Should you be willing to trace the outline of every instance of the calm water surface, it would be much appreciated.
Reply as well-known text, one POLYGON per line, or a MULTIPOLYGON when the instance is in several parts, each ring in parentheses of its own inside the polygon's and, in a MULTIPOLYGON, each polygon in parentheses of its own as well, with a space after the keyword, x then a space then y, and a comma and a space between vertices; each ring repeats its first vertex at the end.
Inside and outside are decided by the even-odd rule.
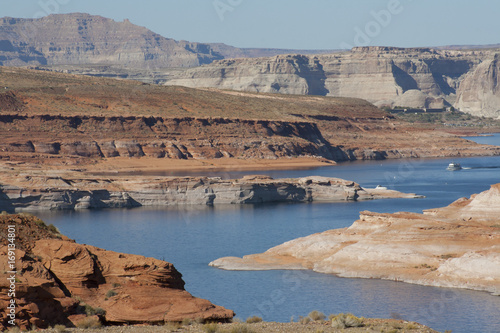
MULTIPOLYGON (((440 331, 495 333, 500 332, 500 297, 481 292, 453 289, 428 287, 388 281, 364 279, 348 279, 305 271, 274 271, 252 272, 219 270, 208 266, 209 262, 222 256, 239 256, 261 252, 289 240, 334 228, 346 227, 356 220, 362 210, 385 212, 407 211, 420 212, 424 209, 444 206, 461 197, 487 190, 491 184, 500 183, 500 157, 481 158, 409 160, 346 163, 337 166, 306 170, 257 172, 223 172, 209 174, 226 178, 239 177, 246 174, 266 174, 277 178, 316 175, 351 179, 367 187, 381 185, 402 191, 424 194, 426 199, 398 199, 348 203, 274 204, 236 206, 232 205, 215 207, 195 206, 175 208, 89 211, 85 212, 43 213, 38 215, 59 228, 63 233, 79 242, 94 245, 105 249, 154 257, 172 262, 183 275, 187 290, 196 296, 208 299, 214 303, 234 310, 241 319, 255 314, 269 321, 286 322, 315 310, 327 313, 351 312, 359 316, 388 318, 393 317, 418 321, 440 331), (452 172, 444 170, 452 160, 469 169, 452 172)), ((489 137, 480 137, 481 143, 500 144, 500 134, 489 137)))

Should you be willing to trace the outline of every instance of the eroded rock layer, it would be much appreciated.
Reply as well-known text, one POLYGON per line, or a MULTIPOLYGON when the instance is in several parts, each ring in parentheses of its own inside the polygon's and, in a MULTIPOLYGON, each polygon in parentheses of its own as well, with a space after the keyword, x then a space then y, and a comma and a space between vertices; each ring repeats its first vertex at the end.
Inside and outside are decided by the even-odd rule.
POLYGON ((360 219, 348 228, 327 231, 290 241, 269 250, 261 254, 249 255, 242 258, 227 257, 214 261, 209 265, 230 270, 305 269, 311 269, 318 272, 336 274, 343 277, 378 278, 427 285, 485 290, 496 294, 500 293, 500 227, 498 217, 500 213, 500 184, 495 184, 489 190, 469 198, 463 198, 444 208, 425 211, 424 214, 408 213, 383 214, 368 212, 361 212, 360 219))
POLYGON ((23 176, 0 176, 0 208, 11 210, 60 210, 110 208, 128 208, 144 206, 193 205, 237 204, 248 204, 274 202, 350 201, 399 197, 415 198, 416 194, 406 194, 389 190, 365 189, 353 182, 335 178, 317 177, 309 177, 297 179, 274 179, 264 176, 248 176, 241 179, 229 180, 211 177, 164 177, 160 178, 144 177, 130 179, 124 178, 79 178, 59 176, 52 177, 31 175, 23 176))

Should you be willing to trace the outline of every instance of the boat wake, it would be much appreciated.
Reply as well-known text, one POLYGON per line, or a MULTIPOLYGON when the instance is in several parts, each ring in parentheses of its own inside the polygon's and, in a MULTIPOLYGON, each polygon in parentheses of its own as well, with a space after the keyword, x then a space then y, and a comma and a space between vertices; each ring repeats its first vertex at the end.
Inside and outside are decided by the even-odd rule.
POLYGON ((478 167, 462 167, 462 169, 500 169, 500 166, 480 166, 478 167))

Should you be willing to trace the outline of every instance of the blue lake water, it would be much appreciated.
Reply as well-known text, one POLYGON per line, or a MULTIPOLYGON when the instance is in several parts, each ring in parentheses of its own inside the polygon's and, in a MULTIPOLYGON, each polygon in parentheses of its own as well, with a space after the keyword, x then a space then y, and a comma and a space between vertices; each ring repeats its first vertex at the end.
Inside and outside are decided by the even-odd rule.
MULTIPOLYGON (((81 243, 89 244, 115 251, 144 255, 172 262, 183 275, 187 290, 195 296, 208 299, 214 303, 234 310, 239 318, 257 315, 268 321, 286 322, 315 310, 330 313, 351 312, 359 316, 388 318, 393 317, 420 322, 440 331, 451 330, 455 333, 500 333, 500 297, 477 291, 419 286, 397 282, 368 279, 348 279, 306 271, 223 271, 208 266, 209 262, 222 256, 240 256, 261 252, 289 240, 330 229, 350 226, 358 217, 360 211, 392 212, 403 211, 420 212, 424 209, 445 206, 459 198, 487 190, 491 184, 500 182, 500 157, 380 161, 347 163, 336 166, 304 170, 254 172, 218 172, 209 174, 226 178, 239 177, 246 174, 266 174, 277 178, 316 175, 344 178, 355 181, 366 187, 381 185, 402 191, 425 195, 426 199, 398 199, 343 203, 302 203, 296 204, 232 205, 212 207, 194 206, 154 209, 110 210, 75 212, 48 212, 37 214, 59 228, 61 232, 81 243), (444 169, 451 161, 460 163, 468 169, 452 172, 444 169)), ((500 134, 478 138, 483 143, 500 145, 500 134)))

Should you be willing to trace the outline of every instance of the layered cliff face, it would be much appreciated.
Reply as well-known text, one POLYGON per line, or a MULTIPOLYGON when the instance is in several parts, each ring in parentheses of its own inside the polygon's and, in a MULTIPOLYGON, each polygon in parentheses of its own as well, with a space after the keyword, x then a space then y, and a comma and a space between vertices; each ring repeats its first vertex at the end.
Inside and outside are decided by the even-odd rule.
MULTIPOLYGON (((228 320, 235 315, 232 311, 212 304, 208 301, 191 296, 184 288, 184 282, 181 275, 172 264, 157 259, 108 251, 91 246, 78 244, 57 232, 55 228, 48 227, 39 219, 30 215, 0 215, 0 224, 3 234, 7 232, 9 226, 15 230, 16 259, 15 288, 15 305, 16 325, 22 329, 30 329, 34 325, 40 329, 59 324, 72 327, 90 318, 110 324, 142 323, 155 324, 186 319, 216 320, 223 321, 228 320)), ((6 272, 12 270, 7 265, 8 244, 7 237, 3 236, 0 245, 0 256, 1 260, 0 305, 5 310, 10 302, 9 289, 11 285, 6 272)), ((0 328, 5 329, 11 327, 7 311, 1 311, 0 316, 0 328)))
POLYGON ((118 22, 102 17, 76 13, 61 15, 51 15, 38 19, 28 19, 4 18, 0 19, 0 65, 9 66, 40 65, 84 65, 97 64, 108 65, 112 64, 128 67, 138 68, 187 67, 198 66, 224 57, 218 53, 213 51, 208 44, 180 42, 160 36, 145 28, 134 25, 127 20, 123 22, 118 22))
POLYGON ((35 171, 29 176, 12 175, 8 172, 0 178, 0 208, 12 211, 35 210, 72 210, 110 208, 130 208, 142 206, 197 205, 238 204, 252 204, 274 202, 311 202, 315 201, 332 202, 366 200, 401 197, 406 198, 419 197, 414 194, 406 194, 395 191, 366 189, 353 182, 335 178, 317 177, 309 177, 297 179, 274 179, 263 176, 248 176, 241 179, 224 180, 217 177, 151 177, 143 176, 139 179, 130 179, 126 177, 82 177, 73 173, 63 173, 50 177, 37 175, 35 171))
POLYGON ((500 184, 495 184, 489 190, 468 199, 462 198, 445 208, 429 210, 422 214, 401 212, 392 214, 383 214, 368 212, 362 212, 358 221, 348 228, 327 231, 290 241, 269 250, 264 253, 237 258, 229 257, 216 260, 210 265, 229 270, 290 269, 311 269, 318 272, 334 274, 344 277, 377 278, 427 285, 485 290, 496 294, 500 293, 500 230, 497 217, 500 212, 500 184))
POLYGON ((214 87, 228 89, 289 94, 303 94, 363 98, 379 106, 396 106, 426 108, 441 108, 451 106, 463 107, 465 111, 476 114, 498 117, 498 76, 494 74, 494 65, 490 71, 491 57, 495 57, 495 51, 466 51, 419 49, 404 49, 381 47, 360 47, 345 53, 312 56, 294 55, 285 55, 268 58, 228 60, 216 61, 209 65, 191 69, 179 73, 166 85, 182 85, 190 87, 214 87))

